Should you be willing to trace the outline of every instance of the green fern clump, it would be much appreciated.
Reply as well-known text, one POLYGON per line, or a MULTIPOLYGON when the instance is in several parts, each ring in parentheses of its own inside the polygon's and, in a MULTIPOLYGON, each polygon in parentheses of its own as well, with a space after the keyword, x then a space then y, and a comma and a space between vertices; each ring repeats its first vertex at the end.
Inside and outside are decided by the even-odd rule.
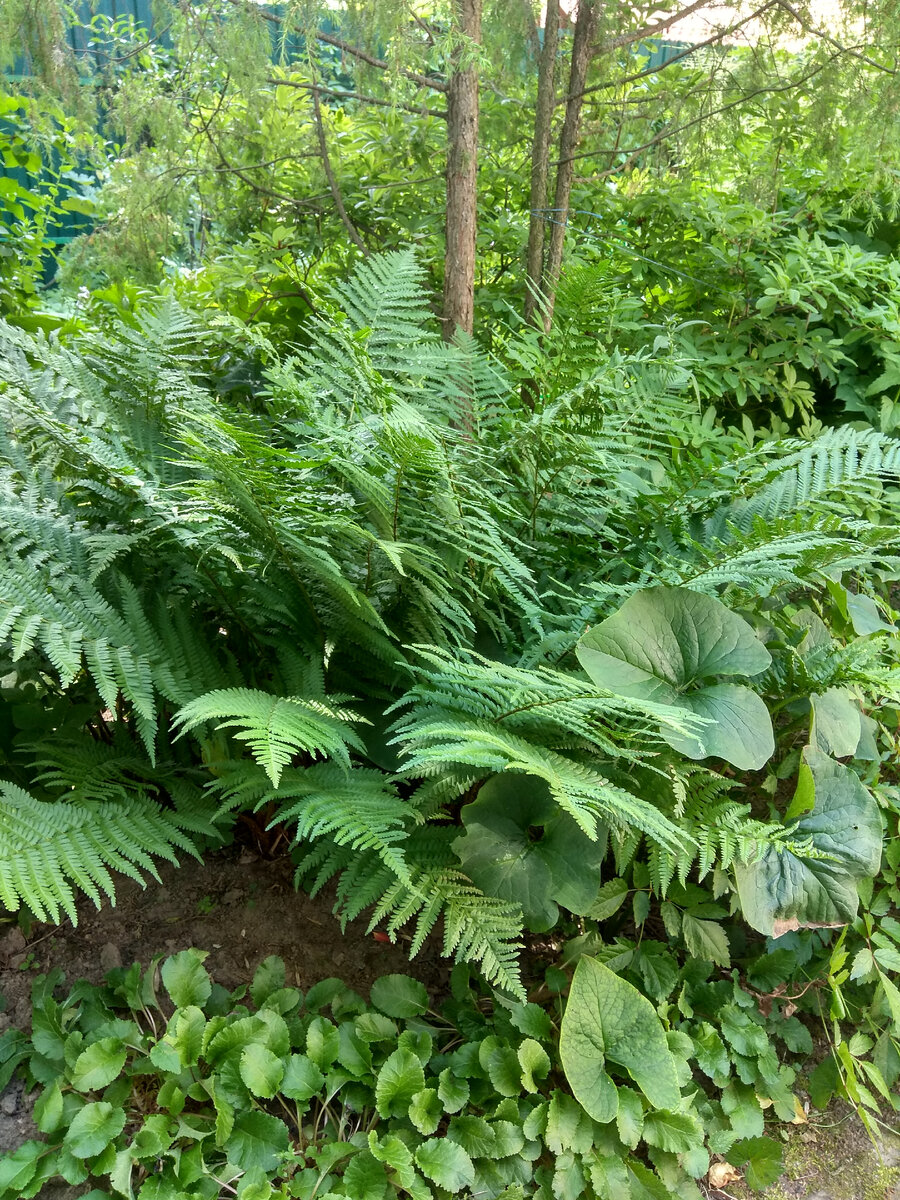
POLYGON ((642 351, 605 350, 594 329, 609 307, 586 268, 561 292, 552 333, 508 330, 501 361, 463 335, 446 345, 431 320, 416 256, 406 250, 369 260, 324 299, 299 348, 282 357, 269 345, 262 387, 249 399, 213 391, 216 334, 165 297, 130 320, 58 341, 0 325, 0 668, 9 719, 3 727, 2 900, 48 916, 73 915, 75 889, 111 895, 114 871, 139 872, 253 808, 291 830, 300 877, 316 889, 333 878, 344 920, 368 913, 394 936, 409 924, 414 952, 438 928, 447 954, 476 961, 494 984, 519 992, 517 957, 526 918, 514 887, 470 877, 454 843, 483 782, 498 774, 547 791, 558 828, 589 843, 599 871, 608 847, 617 870, 646 869, 657 895, 717 871, 717 878, 791 840, 780 817, 717 771, 691 761, 712 719, 681 704, 589 682, 573 652, 582 636, 632 595, 659 586, 717 598, 744 615, 772 651, 770 668, 752 683, 765 698, 788 688, 801 721, 823 689, 848 688, 865 705, 898 692, 889 650, 853 637, 848 616, 831 646, 800 652, 799 611, 822 612, 846 581, 853 597, 894 568, 894 499, 900 456, 895 439, 854 428, 750 443, 699 410, 688 365, 663 338, 642 351), (23 711, 44 714, 16 727, 23 711))

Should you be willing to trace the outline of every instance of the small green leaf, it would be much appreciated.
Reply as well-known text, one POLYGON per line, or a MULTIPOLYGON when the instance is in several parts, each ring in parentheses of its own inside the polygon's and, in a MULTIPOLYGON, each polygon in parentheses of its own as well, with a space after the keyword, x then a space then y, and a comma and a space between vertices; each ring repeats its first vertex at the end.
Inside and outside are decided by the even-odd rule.
POLYGON ((458 1079, 448 1067, 440 1071, 438 1089, 438 1094, 446 1112, 451 1113, 459 1112, 468 1102, 470 1091, 468 1082, 464 1079, 458 1079))
POLYGON ((64 1110, 63 1097, 58 1079, 49 1087, 44 1090, 35 1104, 33 1112, 33 1118, 37 1127, 42 1133, 49 1134, 59 1129, 64 1120, 64 1110))
POLYGON ((252 1044, 245 1047, 241 1054, 239 1071, 242 1080, 253 1095, 263 1098, 272 1098, 278 1090, 284 1075, 284 1065, 279 1057, 267 1048, 259 1044, 252 1044))
POLYGON ((287 1060, 280 1090, 287 1097, 296 1101, 305 1102, 320 1091, 325 1081, 324 1075, 312 1061, 304 1055, 294 1054, 287 1060))
POLYGON ((736 1143, 729 1153, 729 1158, 737 1167, 747 1163, 745 1175, 747 1184, 754 1190, 759 1191, 776 1182, 784 1171, 783 1147, 771 1137, 754 1137, 736 1143))
POLYGON ((257 969, 250 987, 250 995, 257 1008, 261 1007, 270 996, 285 988, 286 979, 285 965, 282 959, 274 955, 266 958, 257 969))
POLYGON ((161 968, 162 981, 174 1005, 179 1008, 194 1005, 202 1007, 211 995, 212 987, 211 979, 202 964, 209 953, 193 949, 188 949, 166 959, 161 968))
POLYGON ((602 922, 615 914, 624 902, 628 894, 629 887, 623 878, 613 878, 601 886, 593 903, 585 915, 589 918, 602 922))
POLYGON ((289 1133, 286 1125, 275 1117, 259 1111, 250 1111, 237 1115, 228 1144, 228 1157, 233 1163, 244 1171, 258 1168, 266 1172, 274 1171, 283 1155, 289 1149, 289 1133))
POLYGON ((92 1044, 78 1056, 72 1069, 71 1080, 74 1087, 80 1091, 86 1092, 99 1090, 105 1087, 120 1074, 127 1057, 127 1052, 119 1038, 105 1038, 92 1044))
POLYGON ((340 1051, 340 1038, 339 1031, 333 1023, 324 1017, 317 1016, 313 1019, 307 1031, 307 1041, 306 1048, 309 1059, 323 1071, 327 1071, 337 1058, 340 1051))
POLYGON ((8 1191, 14 1195, 27 1186, 37 1173, 39 1160, 46 1152, 47 1147, 41 1142, 31 1140, 23 1143, 10 1153, 0 1156, 0 1194, 8 1191))
POLYGON ((374 1006, 389 1017, 400 1019, 407 1019, 424 1014, 428 1008, 428 995, 423 983, 401 974, 391 974, 377 979, 371 987, 371 1001, 374 1006))
POLYGON ((106 1102, 94 1102, 86 1105, 74 1117, 65 1136, 63 1145, 75 1156, 80 1159, 92 1157, 101 1153, 106 1147, 124 1128, 126 1117, 124 1109, 114 1109, 112 1105, 106 1102))
POLYGON ((618 1104, 616 1119, 619 1136, 623 1143, 631 1149, 635 1149, 640 1141, 644 1123, 644 1110, 640 1095, 632 1089, 627 1087, 618 1087, 618 1104))
POLYGON ((680 1152, 690 1150, 703 1144, 703 1129, 698 1119, 691 1114, 660 1110, 648 1112, 644 1119, 643 1137, 647 1144, 669 1152, 680 1152))
POLYGON ((378 1073, 375 1090, 377 1112, 383 1117, 406 1115, 415 1094, 425 1088, 425 1078, 422 1064, 417 1056, 407 1050, 397 1049, 389 1056, 378 1073))
POLYGON ((415 1152, 415 1161, 424 1175, 442 1188, 453 1194, 457 1194, 473 1186, 475 1179, 475 1170, 470 1157, 462 1147, 445 1139, 433 1138, 420 1145, 415 1152))
POLYGON ((530 1093, 535 1093, 539 1091, 538 1081, 546 1079, 551 1067, 551 1060, 542 1046, 535 1039, 527 1038, 519 1046, 516 1053, 521 1070, 521 1086, 530 1093))
POLYGON ((433 1088, 424 1088, 413 1096, 408 1109, 409 1119, 421 1134, 429 1136, 435 1132, 443 1115, 443 1108, 437 1091, 433 1088))
POLYGON ((692 957, 726 967, 730 966, 730 949, 727 934, 721 925, 717 922, 698 918, 685 911, 682 916, 682 933, 687 950, 692 957))

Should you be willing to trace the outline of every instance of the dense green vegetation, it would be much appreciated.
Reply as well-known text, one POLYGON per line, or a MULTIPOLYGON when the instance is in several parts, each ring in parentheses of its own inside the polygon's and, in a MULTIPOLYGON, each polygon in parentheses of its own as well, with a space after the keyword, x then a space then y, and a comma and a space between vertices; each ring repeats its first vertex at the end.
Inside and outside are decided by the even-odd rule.
POLYGON ((842 1095, 873 1134, 896 1107, 900 1064, 900 851, 898 611, 900 322, 888 37, 869 55, 801 23, 802 47, 754 52, 787 21, 787 5, 755 47, 723 49, 734 29, 654 70, 640 14, 629 10, 559 35, 559 205, 531 205, 521 147, 540 126, 532 8, 485 7, 482 45, 464 26, 466 4, 352 12, 328 26, 314 7, 222 4, 161 5, 157 33, 96 17, 90 89, 45 9, 15 2, 3 16, 33 74, 3 99, 5 239, 0 246, 0 639, 0 901, 45 922, 77 918, 76 899, 110 900, 117 877, 231 842, 242 812, 287 835, 301 888, 336 887, 336 913, 409 938, 412 958, 431 937, 458 966, 440 1014, 413 981, 389 976, 366 1002, 333 982, 302 998, 270 960, 244 995, 213 986, 194 951, 61 995, 58 976, 37 981, 35 1030, 0 1038, 0 1080, 19 1070, 41 1087, 37 1140, 0 1162, 1 1199, 36 1195, 56 1173, 94 1197, 441 1196, 695 1198, 712 1161, 728 1160, 758 1189, 781 1171, 780 1124, 802 1119, 797 1073, 815 1106, 842 1095), (470 328, 446 327, 460 300, 444 268, 468 236, 441 199, 443 154, 454 163, 453 115, 429 110, 474 73, 483 77, 470 328), (563 73, 582 39, 601 38, 575 116, 563 73), (614 137, 609 170, 560 180, 573 153, 596 154, 614 137), (95 222, 63 251, 50 240, 63 213, 95 222), (562 272, 553 269, 552 229, 570 227, 562 272), (537 214, 548 238, 526 275, 537 214))

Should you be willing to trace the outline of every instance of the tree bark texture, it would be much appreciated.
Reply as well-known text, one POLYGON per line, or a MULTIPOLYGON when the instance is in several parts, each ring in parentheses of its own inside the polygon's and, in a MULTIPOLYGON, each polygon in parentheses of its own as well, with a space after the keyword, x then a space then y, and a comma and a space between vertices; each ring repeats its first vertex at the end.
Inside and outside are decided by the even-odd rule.
MULTIPOLYGON (((448 146, 447 164, 445 277, 443 307, 443 332, 445 339, 450 340, 458 327, 471 334, 473 330, 476 241, 478 126, 479 108, 477 68, 473 65, 454 71, 450 78, 447 96, 448 146)), ((481 42, 481 0, 454 0, 455 25, 458 31, 474 42, 481 42)))
POLYGON ((580 0, 574 32, 571 63, 564 122, 560 136, 559 153, 553 209, 551 213, 551 235, 542 288, 547 299, 545 326, 549 328, 562 259, 574 170, 574 155, 578 144, 580 120, 587 70, 590 58, 599 0, 580 0))
POLYGON ((540 288, 543 274, 543 258, 547 215, 546 210, 549 173, 549 155, 555 97, 555 73, 560 17, 559 0, 549 0, 545 17, 543 46, 540 58, 531 169, 529 233, 526 260, 526 273, 525 318, 528 323, 535 323, 536 290, 540 288))

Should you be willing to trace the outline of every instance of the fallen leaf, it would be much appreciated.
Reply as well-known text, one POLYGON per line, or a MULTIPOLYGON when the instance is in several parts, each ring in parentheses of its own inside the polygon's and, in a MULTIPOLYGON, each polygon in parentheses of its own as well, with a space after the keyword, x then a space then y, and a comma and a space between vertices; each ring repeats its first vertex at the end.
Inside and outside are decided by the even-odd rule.
POLYGON ((727 1161, 722 1161, 711 1164, 707 1177, 709 1186, 715 1190, 721 1189, 730 1184, 741 1180, 742 1176, 740 1171, 727 1161))
POLYGON ((790 1123, 797 1125, 808 1124, 808 1119, 803 1104, 799 1098, 795 1095, 794 1100, 795 1116, 790 1123))

